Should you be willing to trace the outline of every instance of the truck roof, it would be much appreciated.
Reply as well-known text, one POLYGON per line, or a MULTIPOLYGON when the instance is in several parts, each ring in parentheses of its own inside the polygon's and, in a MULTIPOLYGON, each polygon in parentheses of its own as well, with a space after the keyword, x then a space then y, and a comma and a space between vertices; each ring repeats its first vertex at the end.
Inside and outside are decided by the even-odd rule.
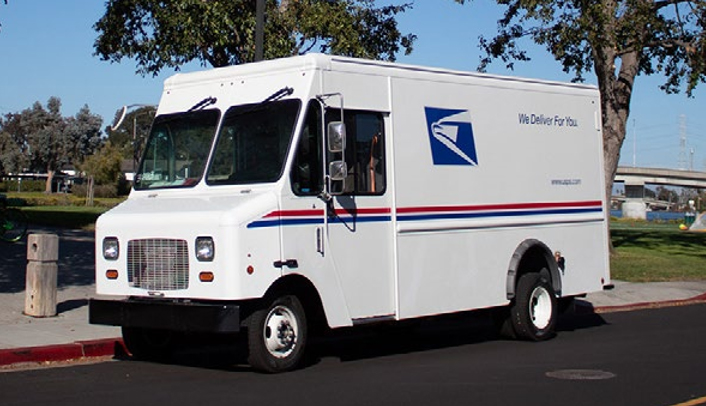
POLYGON ((303 55, 212 69, 187 73, 178 73, 168 78, 165 82, 165 89, 191 85, 198 83, 232 80, 242 77, 265 75, 290 71, 313 70, 327 70, 348 71, 358 73, 379 74, 393 76, 411 77, 422 74, 431 74, 458 78, 481 78, 492 79, 505 82, 512 82, 528 84, 538 84, 579 89, 597 89, 594 85, 579 84, 528 78, 488 74, 479 72, 473 72, 395 63, 389 62, 315 53, 311 53, 303 55))

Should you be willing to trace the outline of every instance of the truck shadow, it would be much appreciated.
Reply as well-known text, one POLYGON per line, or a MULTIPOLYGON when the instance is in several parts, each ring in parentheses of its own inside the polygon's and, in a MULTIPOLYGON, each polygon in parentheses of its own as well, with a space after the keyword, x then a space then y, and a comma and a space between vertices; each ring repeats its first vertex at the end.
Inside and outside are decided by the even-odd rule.
MULTIPOLYGON (((348 362, 472 345, 504 340, 499 336, 490 312, 485 310, 471 312, 391 324, 329 330, 311 337, 308 346, 305 368, 332 361, 348 362)), ((247 349, 242 337, 234 336, 194 336, 181 339, 180 346, 169 363, 184 366, 238 372, 252 371, 247 364, 247 349)), ((583 308, 581 312, 564 315, 558 319, 557 333, 595 328, 609 324, 598 314, 583 308)), ((130 356, 126 355, 120 359, 131 360, 130 356)))
MULTIPOLYGON (((314 363, 329 357, 336 358, 343 362, 443 349, 506 340, 510 339, 500 336, 490 310, 481 310, 472 312, 461 313, 408 322, 401 322, 386 326, 346 329, 334 331, 314 342, 311 351, 314 363)), ((599 327, 608 324, 601 316, 592 312, 579 313, 559 317, 556 329, 558 333, 599 327)))

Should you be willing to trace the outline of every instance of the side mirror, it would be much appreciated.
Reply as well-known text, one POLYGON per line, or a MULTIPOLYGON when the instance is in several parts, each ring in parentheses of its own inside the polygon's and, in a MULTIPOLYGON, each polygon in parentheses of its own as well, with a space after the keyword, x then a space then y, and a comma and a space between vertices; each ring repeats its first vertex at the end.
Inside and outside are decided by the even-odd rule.
POLYGON ((335 153, 343 152, 345 148, 346 144, 346 128, 344 122, 335 121, 328 124, 327 134, 328 136, 328 148, 330 152, 335 153))
POLYGON ((344 161, 334 161, 329 163, 329 179, 332 181, 344 181, 348 175, 347 167, 347 163, 344 161))

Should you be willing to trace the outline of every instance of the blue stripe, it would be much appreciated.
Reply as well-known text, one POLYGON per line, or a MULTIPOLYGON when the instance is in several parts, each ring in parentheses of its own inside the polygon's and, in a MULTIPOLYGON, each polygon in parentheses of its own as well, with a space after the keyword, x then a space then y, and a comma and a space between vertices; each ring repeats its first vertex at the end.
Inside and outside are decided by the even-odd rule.
POLYGON ((323 224, 323 218, 292 218, 281 219, 277 219, 267 220, 261 220, 253 222, 248 224, 247 228, 261 228, 279 226, 311 225, 319 224, 323 224))
POLYGON ((351 221, 358 223, 381 222, 390 222, 392 218, 389 216, 371 216, 359 217, 347 216, 343 218, 337 216, 337 217, 328 220, 331 223, 347 223, 351 221))

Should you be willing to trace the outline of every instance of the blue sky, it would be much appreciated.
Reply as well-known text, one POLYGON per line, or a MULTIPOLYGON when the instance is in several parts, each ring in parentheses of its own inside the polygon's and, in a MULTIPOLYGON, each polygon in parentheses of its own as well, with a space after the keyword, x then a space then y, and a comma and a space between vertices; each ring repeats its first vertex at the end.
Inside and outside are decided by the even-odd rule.
MULTIPOLYGON (((0 114, 18 112, 38 101, 45 104, 49 97, 56 96, 62 100, 62 114, 73 115, 86 103, 93 113, 103 116, 105 126, 111 121, 116 110, 127 104, 157 104, 164 79, 174 72, 165 70, 159 77, 143 77, 136 74, 134 61, 124 60, 119 64, 104 62, 92 55, 96 34, 92 26, 105 12, 105 2, 94 0, 10 0, 8 5, 0 4, 0 59, 0 114)), ((702 85, 695 93, 696 98, 688 99, 685 94, 667 95, 659 90, 660 76, 637 78, 627 138, 621 154, 621 164, 632 166, 634 155, 637 166, 677 168, 680 161, 680 132, 686 133, 685 163, 697 170, 706 170, 706 88, 702 85), (680 118, 683 114, 685 126, 680 127, 680 118)), ((400 28, 403 33, 416 33, 418 38, 411 56, 399 56, 397 62, 462 70, 475 70, 479 61, 478 35, 492 36, 502 10, 489 1, 477 1, 461 6, 450 0, 416 0, 414 8, 399 17, 400 28)), ((490 65, 489 73, 567 81, 572 77, 562 72, 560 65, 541 49, 532 47, 532 62, 516 63, 515 71, 507 71, 501 62, 490 65)), ((191 64, 182 71, 203 69, 197 64, 191 64)), ((588 83, 596 84, 594 78, 588 78, 588 83)))

